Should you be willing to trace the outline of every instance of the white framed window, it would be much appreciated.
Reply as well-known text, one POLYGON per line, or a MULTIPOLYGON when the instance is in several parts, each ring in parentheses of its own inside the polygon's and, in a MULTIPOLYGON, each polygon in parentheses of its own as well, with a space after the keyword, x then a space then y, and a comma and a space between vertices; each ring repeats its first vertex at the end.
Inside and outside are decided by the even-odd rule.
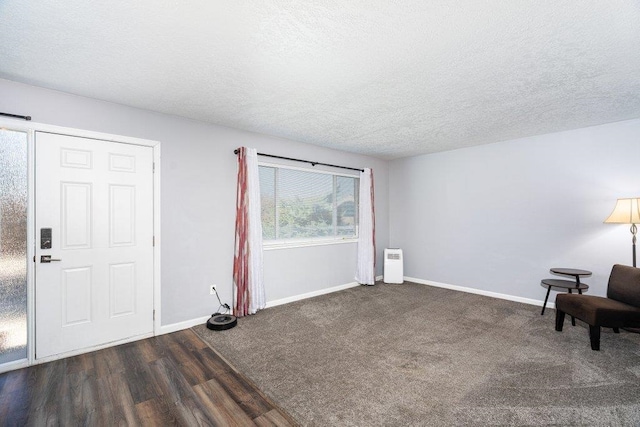
POLYGON ((265 248, 289 247, 352 242, 357 239, 358 225, 358 194, 359 178, 353 175, 339 174, 265 163, 259 163, 259 170, 263 239, 265 248))

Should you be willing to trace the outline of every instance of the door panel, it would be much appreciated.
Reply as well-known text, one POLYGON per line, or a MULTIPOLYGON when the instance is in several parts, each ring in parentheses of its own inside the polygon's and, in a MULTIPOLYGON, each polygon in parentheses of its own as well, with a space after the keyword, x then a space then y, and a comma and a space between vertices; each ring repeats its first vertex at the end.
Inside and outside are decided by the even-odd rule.
POLYGON ((124 263, 122 264, 114 264, 110 265, 110 273, 109 277, 110 291, 110 316, 113 317, 127 315, 131 314, 135 312, 135 293, 136 295, 135 267, 135 263, 124 263))
POLYGON ((39 242, 41 229, 51 228, 51 249, 36 248, 36 357, 41 358, 113 342, 153 332, 153 148, 42 132, 36 132, 36 234, 39 242), (42 255, 51 257, 51 262, 41 262, 42 255))
POLYGON ((61 198, 60 203, 62 215, 61 224, 60 223, 62 238, 62 249, 89 249, 91 246, 91 229, 92 207, 91 203, 92 187, 91 183, 85 183, 61 182, 61 198))
POLYGON ((80 268, 62 269, 61 288, 62 292, 61 299, 63 303, 63 310, 62 314, 63 320, 62 325, 63 327, 91 322, 91 300, 92 274, 91 267, 84 267, 80 268))
POLYGON ((110 222, 109 227, 110 247, 121 246, 135 246, 135 186, 111 185, 109 201, 110 209, 110 222))

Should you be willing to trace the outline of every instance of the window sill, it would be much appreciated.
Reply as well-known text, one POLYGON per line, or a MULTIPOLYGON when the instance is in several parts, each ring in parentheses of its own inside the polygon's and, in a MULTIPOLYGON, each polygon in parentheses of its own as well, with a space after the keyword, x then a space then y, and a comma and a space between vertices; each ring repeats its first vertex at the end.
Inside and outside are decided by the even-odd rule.
POLYGON ((319 246, 323 246, 339 244, 344 244, 357 243, 359 238, 345 238, 343 239, 312 240, 302 241, 271 242, 263 243, 263 250, 266 251, 284 249, 297 248, 319 246))

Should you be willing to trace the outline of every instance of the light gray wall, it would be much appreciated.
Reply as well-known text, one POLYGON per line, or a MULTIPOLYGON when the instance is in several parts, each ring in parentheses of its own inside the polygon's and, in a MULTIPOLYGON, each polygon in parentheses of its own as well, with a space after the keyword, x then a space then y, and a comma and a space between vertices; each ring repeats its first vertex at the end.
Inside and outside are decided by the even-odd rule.
MULTIPOLYGON (((35 122, 162 141, 162 198, 162 324, 167 325, 211 314, 218 307, 215 297, 209 295, 208 285, 217 284, 222 300, 231 304, 236 186, 236 157, 232 150, 240 146, 254 147, 262 152, 354 167, 372 167, 375 173, 378 253, 380 261, 383 248, 388 245, 388 162, 370 157, 332 150, 292 141, 228 128, 57 92, 0 79, 0 111, 16 114, 31 115, 35 122)), ((290 249, 265 252, 265 275, 267 302, 354 282, 356 251, 355 243, 329 246, 290 249)), ((378 264, 378 275, 382 272, 382 263, 378 264)))
POLYGON ((392 161, 390 165, 390 246, 403 248, 405 257, 405 276, 539 300, 543 300, 545 291, 539 284, 541 279, 548 277, 550 267, 574 267, 594 271, 593 277, 585 281, 591 285, 590 294, 604 295, 608 276, 614 263, 631 264, 631 236, 628 226, 603 224, 619 197, 640 197, 640 119, 617 123, 392 161))

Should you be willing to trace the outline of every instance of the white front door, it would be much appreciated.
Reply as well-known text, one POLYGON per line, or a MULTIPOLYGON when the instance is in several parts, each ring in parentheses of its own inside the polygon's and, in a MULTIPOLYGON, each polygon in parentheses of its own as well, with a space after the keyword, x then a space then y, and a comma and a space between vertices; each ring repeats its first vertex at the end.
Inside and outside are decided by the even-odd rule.
POLYGON ((36 359, 88 348, 153 332, 153 150, 149 147, 42 132, 35 132, 35 180, 36 268, 35 291, 36 359))

